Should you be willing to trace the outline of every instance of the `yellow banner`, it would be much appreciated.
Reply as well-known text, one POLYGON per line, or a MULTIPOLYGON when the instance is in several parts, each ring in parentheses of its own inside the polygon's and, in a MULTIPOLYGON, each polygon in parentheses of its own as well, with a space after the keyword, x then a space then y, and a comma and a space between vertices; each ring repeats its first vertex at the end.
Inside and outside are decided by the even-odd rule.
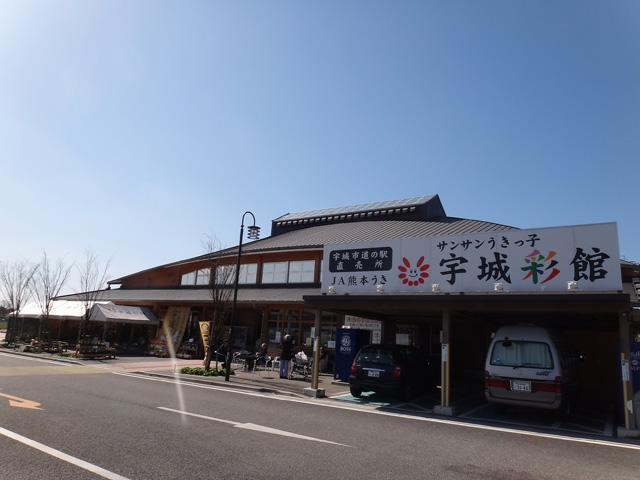
POLYGON ((169 307, 166 315, 163 320, 163 328, 160 338, 167 341, 171 340, 175 348, 177 349, 182 341, 183 334, 186 328, 190 312, 190 307, 169 307))
POLYGON ((210 335, 210 322, 201 322, 203 321, 199 322, 199 324, 205 353, 206 352, 208 351, 210 335))

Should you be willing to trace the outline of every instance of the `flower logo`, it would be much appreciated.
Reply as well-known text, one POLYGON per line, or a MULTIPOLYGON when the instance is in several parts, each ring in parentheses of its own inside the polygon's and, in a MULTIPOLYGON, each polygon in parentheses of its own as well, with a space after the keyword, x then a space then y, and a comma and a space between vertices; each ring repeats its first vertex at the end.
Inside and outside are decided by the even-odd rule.
POLYGON ((424 283, 424 279, 429 277, 429 273, 427 271, 430 265, 424 263, 426 257, 422 256, 417 262, 415 267, 412 267, 410 262, 407 258, 403 257, 402 261, 404 265, 399 265, 397 269, 401 272, 397 277, 401 279, 403 284, 410 286, 417 286, 424 283))

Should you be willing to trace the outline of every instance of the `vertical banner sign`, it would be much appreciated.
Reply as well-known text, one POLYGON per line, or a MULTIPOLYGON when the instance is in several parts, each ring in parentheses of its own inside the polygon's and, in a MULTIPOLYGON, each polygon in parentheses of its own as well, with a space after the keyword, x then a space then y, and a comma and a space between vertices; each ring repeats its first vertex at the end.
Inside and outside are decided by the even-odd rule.
POLYGON ((204 349, 204 351, 207 352, 209 347, 210 322, 206 322, 202 321, 199 323, 204 349))
POLYGON ((190 312, 190 307, 169 307, 166 315, 163 321, 164 325, 162 333, 166 341, 168 341, 170 337, 176 349, 178 348, 182 340, 189 316, 190 312))

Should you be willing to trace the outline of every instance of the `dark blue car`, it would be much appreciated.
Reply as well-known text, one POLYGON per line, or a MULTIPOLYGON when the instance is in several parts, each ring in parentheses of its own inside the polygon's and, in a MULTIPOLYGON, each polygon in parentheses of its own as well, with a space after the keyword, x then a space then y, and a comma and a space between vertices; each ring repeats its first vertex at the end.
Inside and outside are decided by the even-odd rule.
POLYGON ((360 349, 352 364, 349 380, 350 392, 355 397, 360 397, 363 391, 368 391, 398 394, 407 400, 417 391, 428 391, 437 388, 439 363, 426 357, 415 347, 404 345, 368 345, 360 349))

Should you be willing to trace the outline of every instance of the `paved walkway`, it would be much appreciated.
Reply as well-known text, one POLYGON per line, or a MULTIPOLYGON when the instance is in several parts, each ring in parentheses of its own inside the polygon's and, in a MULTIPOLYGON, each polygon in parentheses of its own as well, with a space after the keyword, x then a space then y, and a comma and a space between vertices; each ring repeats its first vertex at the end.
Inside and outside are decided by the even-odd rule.
MULTIPOLYGON (((235 374, 230 376, 227 382, 224 376, 215 376, 207 377, 199 375, 185 374, 180 374, 182 367, 202 367, 202 360, 196 360, 161 358, 146 356, 120 356, 114 359, 78 359, 71 357, 62 357, 57 354, 47 353, 20 353, 12 349, 0 349, 0 352, 29 356, 61 362, 83 365, 116 372, 131 373, 143 373, 174 378, 177 376, 186 381, 215 384, 222 384, 238 388, 252 389, 263 392, 270 392, 303 396, 316 396, 315 391, 308 391, 311 387, 311 378, 305 380, 301 375, 295 375, 290 379, 280 379, 277 370, 257 370, 253 372, 248 372, 240 368, 233 367, 235 374)), ((342 395, 350 391, 347 383, 334 381, 332 374, 320 374, 318 384, 318 390, 324 390, 324 396, 329 397, 342 395)), ((210 366, 215 368, 215 361, 210 366)))

